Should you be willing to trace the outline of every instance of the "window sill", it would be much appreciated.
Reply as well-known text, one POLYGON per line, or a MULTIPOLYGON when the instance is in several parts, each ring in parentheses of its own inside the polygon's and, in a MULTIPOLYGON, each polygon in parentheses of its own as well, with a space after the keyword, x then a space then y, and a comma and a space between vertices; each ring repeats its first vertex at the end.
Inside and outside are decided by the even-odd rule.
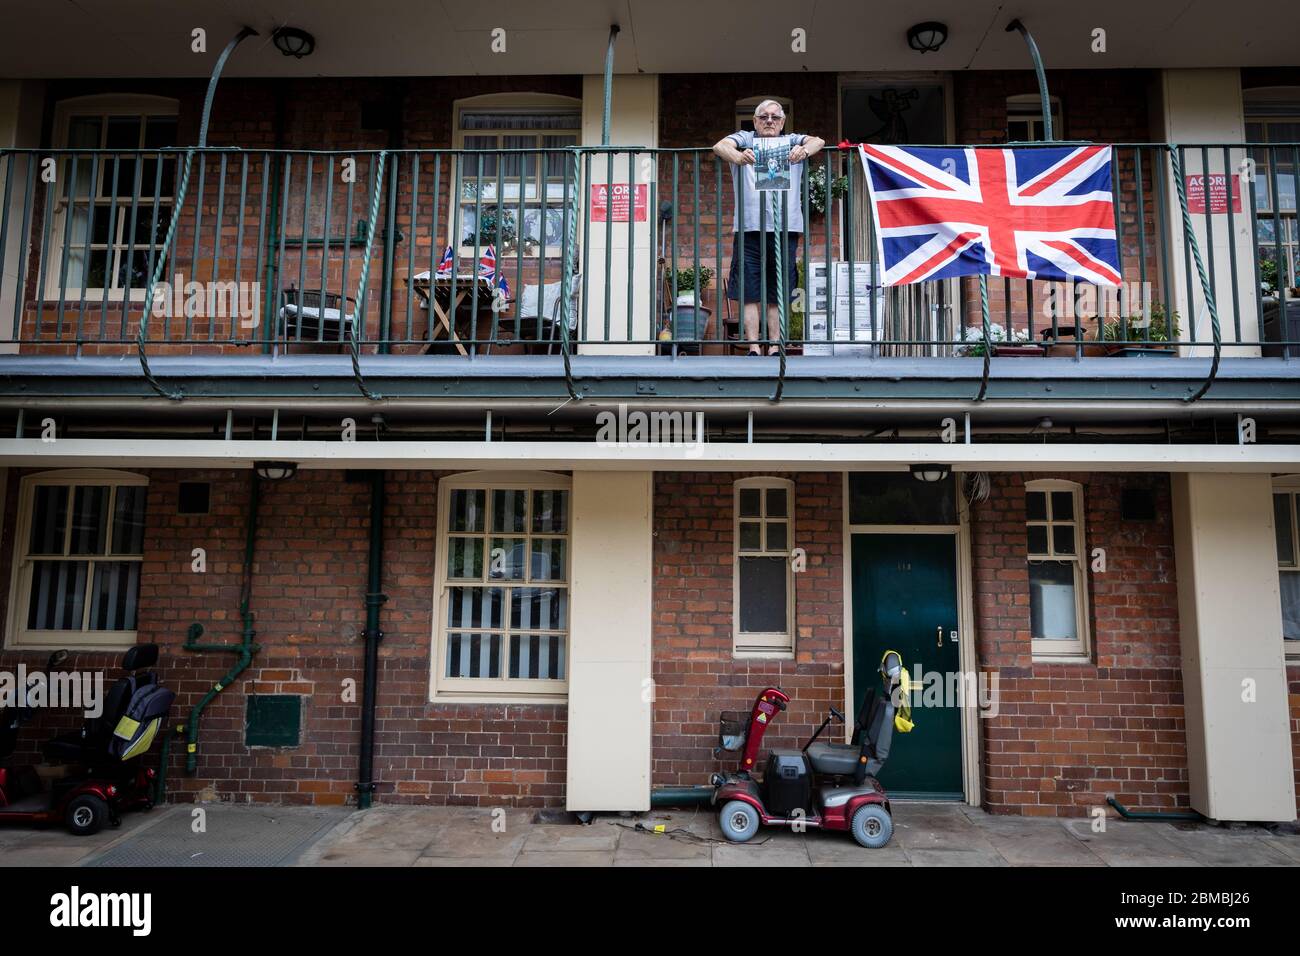
POLYGON ((795 660, 795 655, 792 650, 774 650, 770 651, 762 650, 733 650, 733 659, 742 660, 752 660, 756 659, 765 660, 795 660))
POLYGON ((481 694, 470 694, 459 692, 442 694, 436 693, 429 698, 428 703, 434 705, 452 704, 463 705, 469 704, 488 705, 568 705, 568 693, 560 695, 523 695, 499 694, 488 692, 481 694))
POLYGON ((1036 654, 1031 656, 1031 663, 1036 664, 1094 664, 1093 660, 1088 655, 1071 654, 1049 655, 1036 654))

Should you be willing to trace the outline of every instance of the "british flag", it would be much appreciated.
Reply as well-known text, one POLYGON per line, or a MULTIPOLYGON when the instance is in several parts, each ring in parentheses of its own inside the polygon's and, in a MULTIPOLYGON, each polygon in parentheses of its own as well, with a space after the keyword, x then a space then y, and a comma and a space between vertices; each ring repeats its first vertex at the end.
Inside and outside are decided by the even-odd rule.
POLYGON ((451 275, 455 267, 454 255, 452 247, 449 244, 445 249, 439 262, 436 269, 436 275, 442 277, 451 275))
POLYGON ((988 149, 903 147, 865 144, 859 146, 876 224, 876 253, 883 266, 883 284, 890 287, 925 280, 984 274, 1015 278, 1063 280, 1072 278, 1100 285, 1119 285, 1121 277, 1113 202, 1111 148, 1104 145, 988 149))

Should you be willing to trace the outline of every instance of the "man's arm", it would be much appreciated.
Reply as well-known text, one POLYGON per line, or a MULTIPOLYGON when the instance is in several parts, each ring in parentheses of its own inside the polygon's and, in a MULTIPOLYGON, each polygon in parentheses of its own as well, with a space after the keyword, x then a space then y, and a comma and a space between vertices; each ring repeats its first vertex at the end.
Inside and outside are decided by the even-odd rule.
POLYGON ((819 137, 806 136, 802 144, 794 146, 791 150, 790 157, 792 163, 798 163, 810 158, 818 153, 825 145, 825 141, 819 137))
POLYGON ((752 165, 755 161, 755 156, 751 149, 740 150, 730 135, 718 141, 713 147, 713 152, 726 161, 734 165, 752 165))

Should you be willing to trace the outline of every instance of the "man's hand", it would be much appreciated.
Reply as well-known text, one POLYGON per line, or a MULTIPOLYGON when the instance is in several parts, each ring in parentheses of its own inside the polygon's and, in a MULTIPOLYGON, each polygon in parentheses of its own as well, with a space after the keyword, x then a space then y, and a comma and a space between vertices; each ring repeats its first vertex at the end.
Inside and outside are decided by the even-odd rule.
POLYGON ((796 164, 801 162, 808 158, 808 154, 802 145, 795 145, 790 152, 790 163, 796 164))
POLYGON ((745 149, 744 151, 739 153, 738 165, 754 165, 756 161, 755 155, 752 149, 745 149))
POLYGON ((803 143, 795 146, 791 149, 790 156, 791 163, 798 163, 809 159, 821 150, 825 144, 823 139, 813 136, 808 136, 803 143))
POLYGON ((753 165, 756 160, 752 149, 747 149, 742 152, 736 146, 731 137, 725 137, 713 146, 713 152, 725 161, 735 165, 753 165))

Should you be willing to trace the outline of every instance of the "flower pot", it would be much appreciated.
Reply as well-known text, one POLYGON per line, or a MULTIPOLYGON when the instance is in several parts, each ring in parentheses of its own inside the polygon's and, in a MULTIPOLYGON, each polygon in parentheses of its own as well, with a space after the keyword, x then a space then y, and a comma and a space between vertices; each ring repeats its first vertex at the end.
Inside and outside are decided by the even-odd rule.
POLYGON ((1026 357, 1041 356, 1045 353, 1041 346, 1034 344, 1012 344, 994 343, 992 354, 997 357, 1007 357, 1022 356, 1026 357))

